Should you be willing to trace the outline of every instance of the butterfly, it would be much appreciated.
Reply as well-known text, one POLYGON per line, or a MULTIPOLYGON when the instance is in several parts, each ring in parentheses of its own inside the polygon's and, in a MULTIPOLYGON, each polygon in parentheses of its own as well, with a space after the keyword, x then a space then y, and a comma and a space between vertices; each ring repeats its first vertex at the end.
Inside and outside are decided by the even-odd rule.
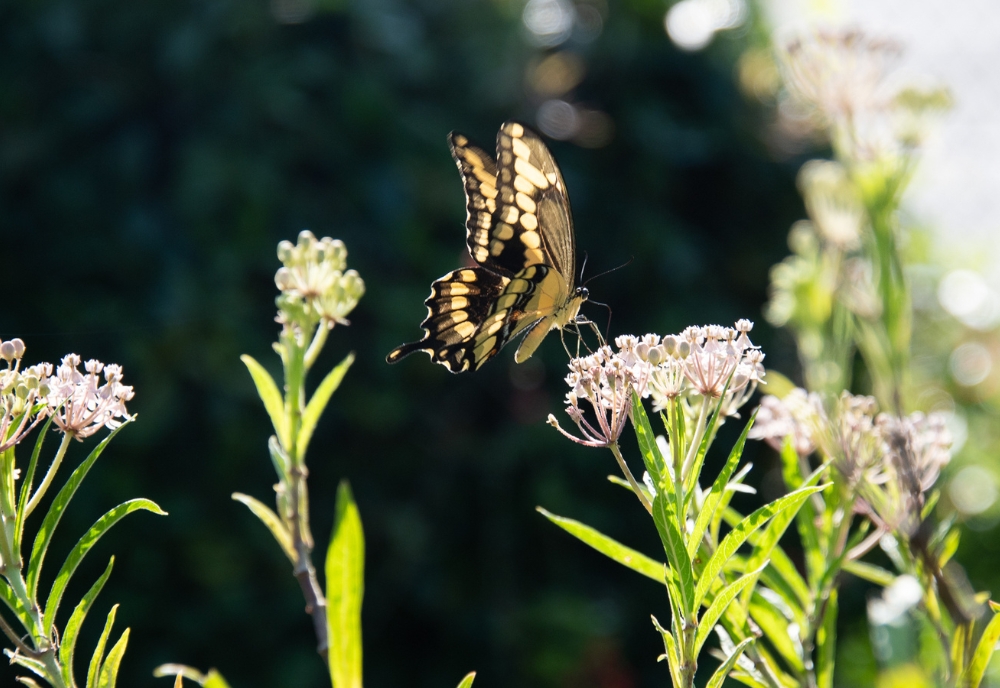
POLYGON ((531 357, 549 331, 577 323, 580 306, 588 297, 587 288, 575 285, 575 240, 566 187, 556 161, 539 135, 523 124, 509 120, 498 132, 496 161, 483 149, 471 144, 465 136, 454 132, 449 137, 450 149, 460 171, 465 188, 467 212, 467 247, 476 266, 454 270, 432 283, 430 296, 424 301, 429 313, 421 325, 425 334, 420 341, 403 344, 388 354, 387 361, 391 364, 416 351, 422 351, 454 373, 478 369, 514 337, 524 335, 514 357, 519 364, 531 357))

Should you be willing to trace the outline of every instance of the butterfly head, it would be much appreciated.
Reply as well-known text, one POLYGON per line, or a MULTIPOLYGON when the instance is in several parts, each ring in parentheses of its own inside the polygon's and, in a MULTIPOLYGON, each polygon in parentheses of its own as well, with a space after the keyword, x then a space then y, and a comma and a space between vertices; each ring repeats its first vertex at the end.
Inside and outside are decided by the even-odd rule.
POLYGON ((588 300, 589 296, 589 290, 584 286, 577 286, 575 290, 574 296, 582 302, 588 300))

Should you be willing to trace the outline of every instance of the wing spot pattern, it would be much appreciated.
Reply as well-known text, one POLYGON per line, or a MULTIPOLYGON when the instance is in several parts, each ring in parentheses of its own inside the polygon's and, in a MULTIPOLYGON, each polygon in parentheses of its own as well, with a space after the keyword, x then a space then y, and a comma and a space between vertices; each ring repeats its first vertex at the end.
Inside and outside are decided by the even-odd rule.
POLYGON ((476 327, 472 322, 465 321, 457 323, 452 330, 460 336, 461 340, 465 340, 471 337, 476 332, 476 327))
MULTIPOLYGON (((508 224, 504 223, 499 223, 494 234, 495 238, 502 241, 509 241, 514 235, 514 228, 508 224)), ((523 224, 523 217, 522 222, 523 224)))
POLYGON ((538 225, 537 219, 535 215, 530 213, 525 213, 520 218, 521 225, 529 232, 533 232, 537 229, 538 225))
POLYGON ((530 160, 531 155, 531 151, 528 145, 520 138, 515 138, 511 140, 511 145, 513 152, 516 156, 525 160, 530 160))
POLYGON ((505 213, 501 218, 503 222, 510 224, 516 223, 519 217, 519 213, 518 208, 512 205, 506 208, 505 213))
POLYGON ((536 204, 532 198, 523 192, 517 193, 515 198, 517 206, 526 213, 535 213, 536 209, 536 204))
MULTIPOLYGON (((521 193, 525 194, 529 194, 536 190, 532 184, 525 176, 517 175, 513 183, 516 190, 521 193)), ((503 200, 507 201, 506 196, 503 200)))
POLYGON ((525 231, 520 238, 523 244, 530 249, 537 249, 540 245, 540 236, 538 232, 534 231, 525 231))
MULTIPOLYGON (((489 254, 495 257, 499 256, 503 251, 505 246, 504 242, 497 240, 493 240, 490 244, 489 250, 489 254)), ((486 253, 485 249, 483 249, 483 253, 486 253)))
POLYGON ((514 169, 517 174, 526 178, 532 184, 539 189, 544 189, 549 188, 550 184, 546 176, 529 162, 521 158, 514 159, 514 169))

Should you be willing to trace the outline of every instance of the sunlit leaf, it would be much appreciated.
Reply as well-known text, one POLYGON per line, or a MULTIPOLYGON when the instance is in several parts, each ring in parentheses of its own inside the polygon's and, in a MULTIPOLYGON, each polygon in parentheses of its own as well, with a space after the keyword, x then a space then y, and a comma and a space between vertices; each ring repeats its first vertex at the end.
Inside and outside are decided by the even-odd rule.
POLYGON ((663 639, 665 650, 665 654, 673 685, 678 686, 683 685, 679 657, 679 649, 672 634, 661 626, 655 616, 651 616, 654 626, 660 633, 663 639))
POLYGON ((752 533, 774 516, 788 509, 797 510, 810 495, 826 488, 825 486, 807 487, 788 494, 755 511, 745 518, 728 533, 707 563, 697 584, 694 601, 695 609, 700 605, 711 585, 729 559, 752 533))
POLYGON ((982 683, 988 664, 994 653, 1000 637, 1000 613, 996 613, 988 623, 982 635, 969 663, 964 672, 962 684, 963 688, 978 688, 982 683))
POLYGON ((694 655, 697 656, 715 625, 728 606, 741 592, 752 588, 760 574, 766 564, 759 568, 744 575, 718 592, 712 602, 699 620, 694 645, 694 655))
POLYGON ((64 512, 82 481, 108 444, 125 425, 125 423, 109 433, 90 453, 86 459, 73 471, 53 501, 34 539, 28 570, 27 581, 28 591, 32 599, 36 599, 38 582, 45 556, 54 532, 64 512))
POLYGON ((619 543, 613 539, 586 525, 571 519, 555 515, 540 507, 536 507, 538 511, 551 521, 586 544, 617 562, 662 584, 665 564, 656 561, 639 552, 619 543))
POLYGON ((465 676, 460 683, 457 688, 472 688, 473 683, 476 676, 476 672, 471 672, 465 676))
POLYGON ((116 603, 111 609, 109 613, 103 630, 96 646, 89 665, 87 679, 86 688, 98 688, 98 681, 100 669, 104 658, 104 650, 114 622, 118 606, 116 603))
POLYGON ((272 423, 273 428, 283 447, 289 448, 290 444, 289 431, 287 426, 283 399, 278 387, 269 373, 252 356, 242 354, 241 358, 251 375, 257 390, 259 397, 263 403, 272 423))
POLYGON ((754 640, 753 638, 747 638, 738 644, 735 649, 717 669, 707 683, 705 688, 721 688, 730 671, 731 671, 744 651, 754 640))
POLYGON ((239 492, 231 494, 233 499, 246 505, 251 511, 270 531, 277 542, 292 564, 296 562, 297 557, 294 547, 292 536, 276 513, 266 505, 251 496, 239 492))
POLYGON ((45 438, 49 433, 55 414, 51 412, 37 436, 34 448, 27 468, 24 473, 17 505, 17 512, 15 518, 14 541, 13 550, 20 553, 23 534, 24 523, 26 516, 26 507, 30 500, 31 491, 39 459, 45 438))
POLYGON ((694 556, 708 527, 715 515, 716 509, 728 483, 740 461, 748 433, 752 426, 756 415, 755 411, 731 451, 727 461, 718 475, 704 501, 702 507, 698 512, 688 544, 688 552, 690 556, 694 556))
POLYGON ((661 539, 669 563, 681 594, 679 604, 685 619, 692 619, 697 606, 695 599, 695 583, 693 567, 683 537, 679 529, 675 503, 667 495, 658 492, 653 502, 653 518, 661 539))
POLYGON ((59 649, 59 658, 65 680, 68 685, 73 685, 73 662, 75 646, 81 626, 94 602, 110 575, 114 564, 114 557, 111 557, 105 571, 91 587, 74 609, 63 631, 59 649))
POLYGON ((825 604, 822 622, 816 633, 816 666, 817 688, 833 688, 836 653, 836 626, 838 614, 838 593, 836 588, 833 588, 825 604))
POLYGON ((126 649, 129 635, 131 629, 126 628, 119 640, 111 649, 108 653, 107 658, 103 663, 99 675, 98 688, 114 688, 116 683, 120 663, 126 649))
POLYGON ((326 376, 313 395, 303 412, 297 442, 297 454, 300 461, 305 457, 306 451, 317 423, 329 400, 340 384, 343 378, 355 359, 352 352, 326 376))
POLYGON ((667 490, 672 491, 672 485, 671 472, 666 468, 665 460, 661 453, 647 415, 639 397, 633 389, 632 394, 632 417, 634 429, 646 470, 659 490, 661 490, 661 481, 665 484, 667 490))
POLYGON ((331 541, 327 554, 325 568, 327 584, 327 615, 329 646, 328 660, 330 674, 334 688, 362 688, 362 657, 361 612, 364 584, 364 559, 365 551, 363 531, 359 513, 346 480, 339 485, 335 510, 335 519, 331 541))
POLYGON ((134 499, 126 502, 108 511, 89 529, 73 548, 55 578, 45 606, 43 625, 47 632, 51 627, 66 587, 79 564, 94 545, 109 529, 130 513, 140 510, 149 511, 158 515, 167 515, 153 502, 146 499, 134 499))
POLYGON ((843 570, 869 582, 885 587, 891 584, 895 580, 896 575, 889 571, 876 565, 860 561, 846 561, 843 566, 843 570))

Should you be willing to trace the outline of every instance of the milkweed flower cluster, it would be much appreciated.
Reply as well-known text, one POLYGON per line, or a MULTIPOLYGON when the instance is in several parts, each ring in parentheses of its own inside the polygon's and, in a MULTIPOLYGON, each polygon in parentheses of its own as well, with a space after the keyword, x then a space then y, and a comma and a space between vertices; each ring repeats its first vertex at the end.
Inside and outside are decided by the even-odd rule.
POLYGON ((0 436, 4 439, 0 446, 1 452, 19 443, 41 421, 51 415, 55 426, 65 434, 81 440, 92 435, 102 427, 113 429, 119 427, 124 419, 129 418, 125 403, 134 397, 133 387, 122 384, 122 370, 120 366, 89 359, 84 365, 84 371, 80 372, 81 358, 75 354, 66 355, 59 366, 54 368, 51 363, 41 363, 21 369, 20 365, 26 347, 20 338, 0 343, 0 359, 7 361, 7 369, 0 371, 0 436))
POLYGON ((279 243, 277 253, 283 265, 275 274, 275 284, 282 293, 276 298, 279 309, 278 321, 284 324, 294 324, 307 328, 320 320, 330 329, 336 324, 347 324, 346 316, 354 309, 365 290, 364 283, 356 271, 346 269, 347 250, 343 242, 329 237, 318 239, 308 229, 300 232, 296 245, 286 240, 279 243))
POLYGON ((951 458, 952 439, 942 414, 917 412, 902 418, 879 412, 875 397, 842 393, 828 413, 820 395, 796 388, 783 399, 768 395, 762 399, 756 422, 749 434, 750 438, 763 439, 779 450, 787 438, 799 456, 805 457, 817 450, 843 477, 850 490, 856 490, 865 502, 861 505, 886 530, 914 527, 927 492, 951 458))
POLYGON ((114 364, 105 364, 96 360, 89 360, 84 363, 84 371, 80 372, 81 358, 75 354, 67 354, 56 369, 45 381, 48 390, 46 400, 53 417, 53 422, 60 430, 81 440, 94 434, 101 428, 115 429, 120 426, 123 420, 129 418, 125 403, 134 397, 133 387, 122 384, 122 368, 114 364))
POLYGON ((652 397, 655 411, 664 409, 674 400, 680 402, 688 414, 705 417, 709 405, 722 399, 722 416, 733 416, 749 398, 764 377, 763 354, 748 338, 754 323, 740 319, 734 328, 713 325, 689 327, 679 334, 663 336, 650 333, 642 336, 624 335, 615 339, 616 351, 605 345, 591 355, 572 359, 566 381, 570 389, 566 396, 566 412, 578 427, 582 437, 574 436, 561 428, 554 416, 549 415, 549 423, 575 442, 589 446, 602 447, 616 443, 628 419, 632 389, 640 398, 652 397), (589 421, 585 410, 592 410, 596 420, 589 421))

